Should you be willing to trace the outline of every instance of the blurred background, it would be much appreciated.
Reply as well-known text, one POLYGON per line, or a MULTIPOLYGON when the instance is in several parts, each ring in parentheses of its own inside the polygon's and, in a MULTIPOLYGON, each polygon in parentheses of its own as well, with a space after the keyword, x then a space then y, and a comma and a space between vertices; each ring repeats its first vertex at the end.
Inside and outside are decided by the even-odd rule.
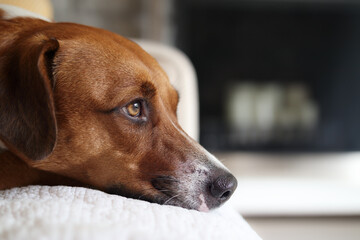
POLYGON ((179 48, 190 58, 197 72, 199 92, 200 120, 200 143, 213 152, 235 173, 240 185, 230 204, 234 205, 264 240, 299 239, 360 239, 360 32, 360 1, 356 0, 147 0, 54 0, 47 13, 57 21, 75 22, 103 28, 131 38, 151 40, 179 48))
POLYGON ((178 47, 187 54, 193 63, 198 75, 201 114, 200 135, 200 142, 210 150, 219 151, 237 150, 278 152, 283 151, 339 152, 360 150, 360 112, 358 106, 360 99, 358 92, 360 88, 360 6, 357 1, 335 0, 226 0, 222 1, 202 0, 117 0, 65 0, 53 2, 55 20, 76 22, 99 27, 133 38, 150 39, 178 47))

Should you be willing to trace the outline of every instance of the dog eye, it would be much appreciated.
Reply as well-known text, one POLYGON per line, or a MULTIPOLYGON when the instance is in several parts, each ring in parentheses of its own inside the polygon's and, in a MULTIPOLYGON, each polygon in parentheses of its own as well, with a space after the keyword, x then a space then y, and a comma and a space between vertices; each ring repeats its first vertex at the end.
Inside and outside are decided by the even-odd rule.
POLYGON ((127 114, 132 117, 139 117, 141 115, 142 111, 142 103, 139 101, 135 101, 131 103, 126 106, 125 109, 127 114))

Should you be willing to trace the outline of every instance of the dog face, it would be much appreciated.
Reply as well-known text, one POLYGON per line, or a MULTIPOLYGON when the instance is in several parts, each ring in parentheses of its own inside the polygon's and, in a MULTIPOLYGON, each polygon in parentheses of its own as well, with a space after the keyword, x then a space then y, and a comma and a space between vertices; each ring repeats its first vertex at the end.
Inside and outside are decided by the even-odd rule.
POLYGON ((31 130, 41 132, 32 143, 19 143, 19 139, 3 136, 5 143, 32 167, 62 175, 107 192, 145 200, 162 204, 169 204, 204 211, 217 207, 229 198, 236 188, 236 180, 221 163, 182 130, 177 121, 176 112, 179 96, 177 92, 170 84, 167 76, 155 60, 134 43, 113 33, 98 29, 72 24, 51 24, 35 38, 31 36, 31 43, 36 54, 29 53, 28 59, 35 63, 28 67, 38 69, 28 71, 37 73, 28 80, 39 79, 36 87, 24 90, 38 95, 38 88, 43 88, 42 99, 34 101, 46 101, 45 106, 33 106, 25 105, 29 108, 38 108, 26 114, 35 114, 37 119, 42 115, 42 121, 46 122, 46 129, 38 130, 39 126, 33 126, 31 130), (43 149, 29 150, 36 142, 43 144, 43 149))

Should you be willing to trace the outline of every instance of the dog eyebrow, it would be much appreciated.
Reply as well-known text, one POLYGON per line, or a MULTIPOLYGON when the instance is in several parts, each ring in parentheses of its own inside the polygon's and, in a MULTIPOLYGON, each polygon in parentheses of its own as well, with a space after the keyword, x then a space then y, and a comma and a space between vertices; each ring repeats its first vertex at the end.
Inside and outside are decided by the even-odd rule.
POLYGON ((142 94, 146 97, 151 98, 156 95, 156 89, 152 83, 148 82, 143 82, 141 86, 141 90, 142 94))

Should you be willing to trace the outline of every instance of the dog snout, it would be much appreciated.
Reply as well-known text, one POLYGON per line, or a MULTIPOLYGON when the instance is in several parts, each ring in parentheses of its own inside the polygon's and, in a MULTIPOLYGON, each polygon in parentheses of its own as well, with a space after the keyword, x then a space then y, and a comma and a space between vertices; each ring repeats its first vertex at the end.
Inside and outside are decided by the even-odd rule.
POLYGON ((211 199, 214 203, 210 205, 217 205, 223 203, 229 199, 234 192, 237 187, 237 180, 232 174, 228 173, 227 174, 219 176, 212 182, 211 183, 209 188, 210 196, 211 199))

